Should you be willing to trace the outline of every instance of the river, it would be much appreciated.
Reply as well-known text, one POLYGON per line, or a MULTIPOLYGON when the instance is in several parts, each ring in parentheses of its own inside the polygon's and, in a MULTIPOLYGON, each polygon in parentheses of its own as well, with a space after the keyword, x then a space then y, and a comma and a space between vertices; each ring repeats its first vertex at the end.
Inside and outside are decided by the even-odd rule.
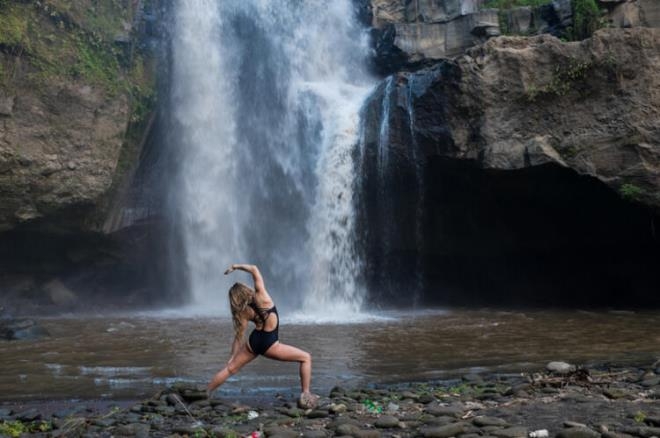
MULTIPOLYGON (((282 315, 281 341, 309 350, 313 356, 313 390, 324 395, 335 385, 350 386, 450 378, 467 373, 495 371, 516 372, 542 367, 549 360, 564 360, 579 364, 600 363, 645 363, 660 356, 660 312, 510 311, 454 309, 401 312, 378 312, 357 322, 328 324, 303 322, 294 315, 282 315)), ((160 312, 127 315, 47 318, 38 320, 52 335, 39 341, 1 341, 0 349, 0 401, 7 402, 46 400, 127 400, 144 398, 177 381, 204 384, 228 357, 232 331, 230 318, 189 317, 160 312)), ((218 397, 244 397, 295 393, 298 387, 296 364, 276 362, 259 357, 217 391, 218 397)))

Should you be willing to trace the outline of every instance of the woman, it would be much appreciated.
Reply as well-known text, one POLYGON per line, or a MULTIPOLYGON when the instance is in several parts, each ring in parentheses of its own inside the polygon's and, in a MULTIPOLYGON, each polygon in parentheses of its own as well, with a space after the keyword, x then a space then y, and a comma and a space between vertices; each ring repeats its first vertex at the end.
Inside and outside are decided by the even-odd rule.
POLYGON ((241 270, 249 273, 253 276, 254 290, 241 283, 236 283, 229 289, 229 298, 235 335, 231 351, 231 356, 225 367, 215 375, 207 387, 209 395, 232 375, 236 373, 245 365, 260 355, 276 360, 300 362, 301 395, 298 402, 299 406, 303 408, 313 408, 316 404, 318 397, 310 393, 311 369, 311 354, 292 346, 281 343, 278 339, 279 319, 277 310, 265 287, 263 279, 256 265, 233 264, 224 272, 225 276, 236 270, 241 270), (247 344, 244 339, 244 334, 249 320, 255 324, 255 328, 250 335, 247 344))

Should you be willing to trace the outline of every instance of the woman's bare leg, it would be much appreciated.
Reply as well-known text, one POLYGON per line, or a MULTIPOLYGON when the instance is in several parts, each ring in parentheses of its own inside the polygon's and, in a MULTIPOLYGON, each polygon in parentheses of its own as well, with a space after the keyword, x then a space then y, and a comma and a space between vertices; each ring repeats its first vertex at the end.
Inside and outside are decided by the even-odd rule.
POLYGON ((299 369, 302 393, 309 393, 311 380, 312 359, 310 354, 298 348, 278 342, 277 342, 266 351, 264 355, 269 358, 282 361, 296 362, 300 362, 300 369, 299 369))
POLYGON ((227 364, 224 368, 214 375, 214 376, 207 386, 207 390, 209 394, 226 381, 231 375, 235 374, 245 365, 254 359, 256 355, 249 351, 245 343, 236 354, 227 364))

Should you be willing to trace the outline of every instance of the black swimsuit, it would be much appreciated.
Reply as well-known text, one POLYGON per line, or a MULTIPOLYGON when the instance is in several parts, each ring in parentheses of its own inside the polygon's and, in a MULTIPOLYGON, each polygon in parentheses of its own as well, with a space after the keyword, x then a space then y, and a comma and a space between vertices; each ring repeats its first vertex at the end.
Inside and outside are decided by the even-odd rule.
POLYGON ((279 317, 276 307, 274 306, 268 309, 258 308, 255 303, 251 303, 250 306, 254 311, 258 318, 262 321, 262 325, 265 325, 266 320, 271 313, 274 313, 278 319, 276 328, 271 331, 259 330, 255 328, 251 333, 249 337, 249 346, 253 353, 259 355, 263 355, 274 343, 278 341, 279 317))

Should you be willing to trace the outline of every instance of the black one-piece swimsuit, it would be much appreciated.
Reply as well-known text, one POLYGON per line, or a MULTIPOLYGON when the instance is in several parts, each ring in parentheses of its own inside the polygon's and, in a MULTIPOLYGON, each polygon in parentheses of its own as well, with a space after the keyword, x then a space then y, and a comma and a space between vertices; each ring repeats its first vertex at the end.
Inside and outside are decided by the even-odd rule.
POLYGON ((272 312, 276 315, 278 319, 276 327, 274 330, 270 331, 254 329, 251 333, 248 340, 250 348, 254 354, 263 355, 274 343, 278 341, 279 321, 279 317, 276 306, 266 309, 258 308, 255 303, 251 303, 250 306, 258 316, 264 326, 267 318, 272 312))

